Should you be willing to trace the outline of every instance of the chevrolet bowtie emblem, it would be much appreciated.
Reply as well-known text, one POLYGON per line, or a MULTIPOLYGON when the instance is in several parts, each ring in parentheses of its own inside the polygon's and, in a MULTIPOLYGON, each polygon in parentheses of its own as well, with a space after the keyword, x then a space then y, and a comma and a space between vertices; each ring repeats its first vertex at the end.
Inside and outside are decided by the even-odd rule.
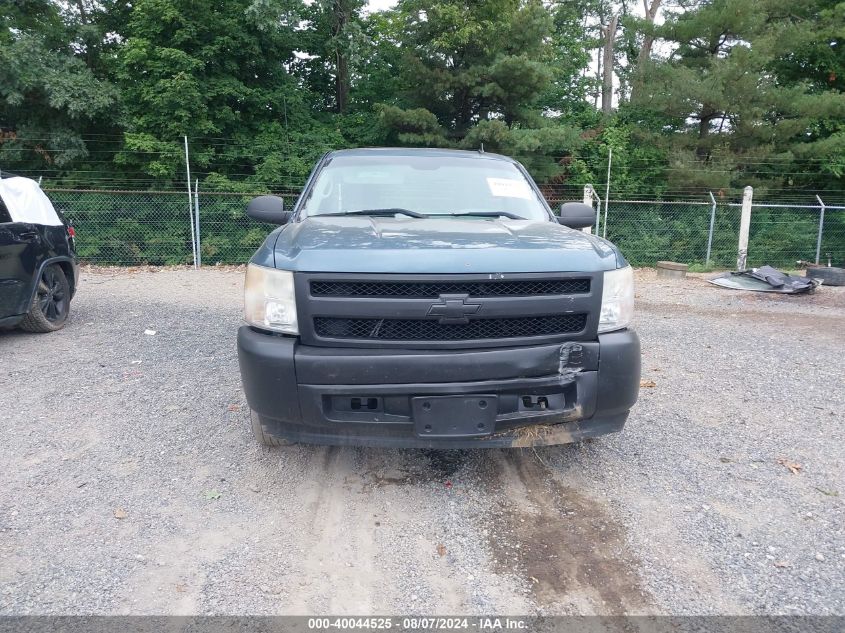
POLYGON ((472 303, 467 303, 469 295, 465 294, 439 294, 440 301, 432 305, 428 311, 428 316, 440 316, 439 323, 444 324, 465 324, 469 322, 469 315, 475 315, 480 309, 482 304, 472 303))

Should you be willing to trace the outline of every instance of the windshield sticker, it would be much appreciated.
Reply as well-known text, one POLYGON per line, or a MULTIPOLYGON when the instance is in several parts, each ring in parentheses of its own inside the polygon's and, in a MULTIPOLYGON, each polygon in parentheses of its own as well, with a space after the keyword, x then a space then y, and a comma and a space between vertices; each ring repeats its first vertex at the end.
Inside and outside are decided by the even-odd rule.
POLYGON ((486 178, 488 186, 492 195, 496 197, 531 199, 532 195, 531 189, 524 180, 488 177, 486 178))

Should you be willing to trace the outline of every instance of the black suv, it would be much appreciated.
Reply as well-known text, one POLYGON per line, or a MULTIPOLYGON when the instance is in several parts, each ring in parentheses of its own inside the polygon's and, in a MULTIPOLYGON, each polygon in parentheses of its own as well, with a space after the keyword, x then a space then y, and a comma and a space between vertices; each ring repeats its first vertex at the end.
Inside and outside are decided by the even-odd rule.
POLYGON ((0 180, 0 327, 17 327, 30 332, 51 332, 62 328, 67 319, 71 300, 78 286, 79 266, 74 244, 74 230, 54 208, 36 182, 25 178, 4 176, 0 180))

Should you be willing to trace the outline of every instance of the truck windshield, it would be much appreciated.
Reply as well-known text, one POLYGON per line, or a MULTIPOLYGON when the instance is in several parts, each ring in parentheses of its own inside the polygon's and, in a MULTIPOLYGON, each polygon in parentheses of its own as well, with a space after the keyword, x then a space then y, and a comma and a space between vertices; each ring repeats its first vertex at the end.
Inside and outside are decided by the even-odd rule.
POLYGON ((385 155, 379 156, 334 156, 320 171, 302 207, 306 216, 347 214, 401 215, 404 209, 406 216, 451 216, 489 218, 500 214, 509 218, 543 220, 550 218, 535 189, 518 168, 509 162, 482 157, 412 156, 385 155))

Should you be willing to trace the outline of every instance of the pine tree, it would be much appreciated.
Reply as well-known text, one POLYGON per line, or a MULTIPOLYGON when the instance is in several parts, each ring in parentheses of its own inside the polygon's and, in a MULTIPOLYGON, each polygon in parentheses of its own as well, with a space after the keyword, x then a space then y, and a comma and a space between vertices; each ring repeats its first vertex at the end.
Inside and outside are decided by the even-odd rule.
POLYGON ((424 109, 432 113, 454 141, 462 139, 476 122, 500 117, 508 125, 525 120, 533 103, 550 82, 553 75, 549 66, 552 23, 550 15, 538 0, 480 0, 471 4, 460 0, 401 0, 397 9, 402 30, 400 45, 405 54, 403 78, 404 89, 400 96, 399 105, 424 109))
POLYGON ((818 47, 818 38, 825 30, 822 5, 834 4, 824 0, 814 0, 798 9, 782 0, 709 0, 684 11, 669 12, 665 23, 655 33, 673 48, 668 58, 652 62, 643 74, 643 85, 633 104, 642 123, 658 130, 674 156, 673 174, 677 184, 718 187, 769 182, 780 179, 779 173, 797 171, 791 162, 800 153, 841 154, 836 122, 845 116, 845 101, 839 88, 822 84, 819 70, 813 82, 801 75, 808 65, 795 50, 797 44, 806 43, 801 55, 831 64, 824 46, 818 47), (818 134, 818 142, 811 150, 811 139, 818 134), (823 121, 835 122, 822 131, 823 121))

